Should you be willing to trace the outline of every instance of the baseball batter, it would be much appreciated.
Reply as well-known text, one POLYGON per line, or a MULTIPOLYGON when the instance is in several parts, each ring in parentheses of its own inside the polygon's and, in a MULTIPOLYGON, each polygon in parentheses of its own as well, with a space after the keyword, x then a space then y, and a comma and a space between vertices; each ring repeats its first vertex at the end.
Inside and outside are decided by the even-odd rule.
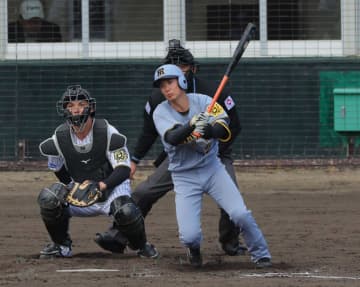
MULTIPOLYGON (((132 197, 140 209, 145 218, 157 201, 174 189, 174 187, 168 167, 169 163, 166 153, 163 150, 157 157, 154 163, 155 169, 145 180, 136 185, 132 193, 132 197)), ((183 72, 187 81, 187 93, 194 93, 210 95, 214 95, 217 89, 216 82, 200 77, 197 73, 200 66, 190 51, 181 46, 180 40, 175 39, 169 40, 168 52, 161 64, 173 64, 178 66, 183 72)), ((139 163, 146 155, 155 143, 159 136, 154 124, 152 115, 158 104, 166 100, 158 88, 154 88, 148 98, 143 111, 143 126, 137 140, 131 156, 131 169, 130 178, 134 177, 139 163)), ((228 89, 224 89, 219 98, 218 102, 225 110, 230 120, 229 128, 231 132, 231 138, 226 142, 219 142, 219 157, 235 184, 237 184, 236 176, 233 165, 232 144, 235 141, 241 130, 240 119, 237 112, 237 105, 228 89)), ((220 246, 227 255, 233 256, 245 254, 246 247, 241 245, 239 239, 239 230, 230 219, 228 214, 224 210, 220 208, 220 216, 218 224, 220 246)), ((95 242, 104 249, 113 252, 121 253, 125 247, 124 243, 124 238, 117 229, 114 229, 112 225, 106 232, 96 234, 95 242)))
POLYGON ((187 80, 179 67, 167 63, 156 69, 154 77, 154 86, 159 87, 166 100, 157 106, 153 115, 155 125, 169 158, 169 169, 171 173, 175 192, 176 214, 178 225, 180 242, 187 248, 187 254, 191 265, 198 267, 202 265, 202 258, 200 249, 202 238, 201 224, 200 220, 202 201, 202 196, 205 192, 212 197, 220 207, 225 210, 242 233, 252 260, 257 266, 262 268, 271 266, 271 256, 265 239, 250 211, 248 210, 238 189, 218 157, 218 141, 227 141, 231 136, 228 124, 228 117, 225 111, 219 104, 215 104, 211 113, 204 112, 211 101, 211 97, 200 94, 186 94, 187 80))

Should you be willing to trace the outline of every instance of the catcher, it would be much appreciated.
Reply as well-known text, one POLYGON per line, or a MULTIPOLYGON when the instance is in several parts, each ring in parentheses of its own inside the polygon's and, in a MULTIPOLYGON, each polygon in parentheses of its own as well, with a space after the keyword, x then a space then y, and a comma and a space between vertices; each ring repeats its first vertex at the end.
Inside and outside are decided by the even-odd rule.
POLYGON ((157 258, 159 254, 154 246, 147 242, 143 217, 139 209, 130 196, 131 192, 129 176, 130 172, 130 158, 126 144, 127 138, 118 131, 104 119, 95 119, 96 102, 85 89, 78 85, 68 86, 57 106, 58 113, 65 118, 66 122, 57 127, 52 137, 42 142, 39 147, 41 153, 48 158, 48 166, 55 174, 60 181, 47 188, 42 189, 38 197, 38 203, 40 207, 40 214, 52 241, 40 253, 40 258, 65 257, 72 257, 72 241, 68 231, 70 218, 74 216, 86 216, 109 215, 113 216, 114 226, 128 239, 130 249, 136 250, 138 255, 145 258, 157 258))

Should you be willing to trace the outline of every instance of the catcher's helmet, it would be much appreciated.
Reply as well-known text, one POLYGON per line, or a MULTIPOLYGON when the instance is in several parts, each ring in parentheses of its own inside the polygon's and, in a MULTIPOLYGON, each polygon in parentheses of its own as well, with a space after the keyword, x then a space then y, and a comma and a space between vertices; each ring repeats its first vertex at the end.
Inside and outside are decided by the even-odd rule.
POLYGON ((161 79, 166 79, 177 78, 178 80, 179 87, 184 90, 188 89, 187 88, 187 81, 181 69, 175 65, 171 64, 166 64, 157 68, 154 74, 154 79, 153 86, 155 87, 159 87, 161 79))
POLYGON ((72 85, 68 86, 61 98, 57 103, 57 111, 59 115, 64 117, 68 122, 70 124, 82 128, 89 116, 94 117, 96 109, 96 100, 90 96, 90 93, 79 85, 72 85), (89 102, 89 106, 84 109, 82 114, 78 115, 72 115, 70 111, 67 109, 67 105, 73 101, 78 101, 81 100, 85 100, 89 102))
POLYGON ((164 64, 185 65, 197 66, 198 65, 194 58, 192 54, 189 50, 182 47, 180 43, 180 40, 174 39, 170 40, 169 41, 168 53, 163 62, 164 64))

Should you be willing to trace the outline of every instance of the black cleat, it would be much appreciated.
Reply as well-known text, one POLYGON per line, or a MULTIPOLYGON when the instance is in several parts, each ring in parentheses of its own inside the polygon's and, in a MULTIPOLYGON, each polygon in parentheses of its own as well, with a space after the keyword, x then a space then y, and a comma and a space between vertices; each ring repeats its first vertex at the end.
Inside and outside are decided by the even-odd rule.
POLYGON ((255 262, 256 267, 259 268, 268 268, 272 266, 271 259, 266 257, 262 257, 264 258, 261 258, 255 262))
POLYGON ((159 253, 155 247, 151 244, 147 242, 143 248, 138 250, 137 253, 138 256, 142 258, 148 258, 155 259, 159 257, 159 253))
POLYGON ((190 265, 194 267, 198 268, 202 266, 202 256, 200 250, 200 248, 187 248, 187 255, 190 265))
POLYGON ((122 236, 120 232, 114 229, 110 229, 110 230, 103 233, 96 233, 96 235, 94 241, 103 249, 109 251, 113 253, 118 253, 123 254, 125 249, 127 245, 127 239, 122 236))
POLYGON ((237 242, 235 244, 231 243, 225 243, 221 244, 221 246, 223 250, 226 254, 230 256, 234 256, 245 255, 247 248, 239 244, 241 243, 237 242))

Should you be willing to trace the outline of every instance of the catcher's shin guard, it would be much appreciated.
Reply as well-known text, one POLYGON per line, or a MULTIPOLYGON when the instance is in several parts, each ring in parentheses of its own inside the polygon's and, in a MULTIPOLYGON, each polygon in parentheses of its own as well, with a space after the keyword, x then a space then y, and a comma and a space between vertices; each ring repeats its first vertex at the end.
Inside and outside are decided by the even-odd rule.
POLYGON ((228 214, 222 209, 220 209, 221 215, 220 213, 220 218, 218 226, 219 230, 219 242, 223 244, 232 241, 238 241, 240 230, 231 220, 228 214))
POLYGON ((47 188, 42 189, 39 195, 37 200, 40 207, 40 212, 42 219, 51 238, 54 243, 61 244, 71 242, 70 237, 68 233, 69 224, 69 220, 70 216, 65 201, 65 197, 68 192, 63 184, 59 183, 56 183, 47 188))
POLYGON ((128 239, 122 234, 116 226, 114 223, 113 226, 106 231, 102 233, 96 233, 96 236, 94 240, 99 246, 105 250, 115 253, 124 253, 124 249, 125 249, 128 243, 128 239))
POLYGON ((119 230, 129 241, 129 246, 133 249, 140 249, 145 245, 146 241, 146 236, 144 222, 141 212, 132 199, 128 196, 120 196, 113 201, 110 206, 110 212, 114 218, 116 226, 119 230))
POLYGON ((228 214, 222 209, 220 209, 221 215, 219 222, 219 241, 223 250, 227 255, 231 256, 244 255, 247 249, 246 247, 240 244, 239 239, 240 230, 231 220, 228 214))

